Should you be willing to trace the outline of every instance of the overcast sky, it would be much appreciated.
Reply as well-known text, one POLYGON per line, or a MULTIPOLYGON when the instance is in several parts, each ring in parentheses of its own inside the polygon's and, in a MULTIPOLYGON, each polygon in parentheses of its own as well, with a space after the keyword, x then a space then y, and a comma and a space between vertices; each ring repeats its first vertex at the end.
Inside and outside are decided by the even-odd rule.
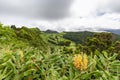
POLYGON ((104 28, 111 29, 120 29, 120 0, 0 0, 0 22, 1 22, 6 25, 10 25, 14 24, 17 26, 24 26, 22 25, 29 27, 38 27, 42 30, 51 29, 61 31, 71 31, 88 30, 92 30, 97 31, 95 30, 104 28))

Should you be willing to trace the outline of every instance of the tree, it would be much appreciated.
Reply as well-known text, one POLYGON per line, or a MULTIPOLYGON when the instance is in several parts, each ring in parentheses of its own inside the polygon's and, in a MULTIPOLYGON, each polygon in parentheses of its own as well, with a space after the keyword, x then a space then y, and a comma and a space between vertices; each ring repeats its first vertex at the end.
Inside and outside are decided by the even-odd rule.
POLYGON ((15 25, 11 25, 12 30, 13 29, 16 29, 16 26, 15 25))
POLYGON ((86 46, 89 48, 84 48, 89 50, 86 52, 90 51, 94 53, 94 52, 96 49, 100 51, 101 52, 104 50, 111 49, 108 47, 111 47, 113 42, 113 37, 112 33, 104 32, 100 33, 95 33, 93 37, 92 38, 88 38, 86 42, 86 46))

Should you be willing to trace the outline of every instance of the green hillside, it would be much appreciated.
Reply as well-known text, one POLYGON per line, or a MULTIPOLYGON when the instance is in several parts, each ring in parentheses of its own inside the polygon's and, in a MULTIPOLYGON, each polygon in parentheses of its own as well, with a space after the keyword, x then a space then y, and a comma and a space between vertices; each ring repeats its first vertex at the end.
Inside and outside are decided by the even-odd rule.
POLYGON ((101 32, 103 33, 85 32, 63 32, 59 33, 55 31, 48 30, 46 31, 42 31, 38 28, 28 28, 24 26, 20 28, 18 28, 14 25, 10 26, 5 26, 1 24, 0 25, 0 80, 119 80, 120 78, 120 36, 111 33, 101 32))
POLYGON ((65 38, 73 41, 76 43, 84 44, 84 43, 88 37, 92 37, 94 33, 92 32, 84 31, 82 32, 64 32, 66 33, 62 36, 65 38))
POLYGON ((23 26, 20 28, 15 28, 17 27, 13 25, 11 26, 3 26, 1 23, 0 26, 0 43, 4 45, 6 44, 8 45, 12 45, 18 47, 24 48, 25 47, 29 47, 27 46, 36 48, 46 51, 48 49, 55 48, 53 47, 60 46, 68 45, 72 42, 70 40, 66 39, 63 38, 63 34, 55 32, 54 30, 54 32, 46 31, 48 32, 40 31, 40 29, 36 28, 28 28, 24 26, 23 26))
POLYGON ((40 49, 48 49, 46 48, 50 45, 47 43, 43 37, 40 37, 45 33, 43 33, 37 28, 29 28, 22 26, 24 27, 18 28, 17 28, 14 26, 8 27, 10 26, 3 26, 1 23, 0 25, 0 43, 3 44, 13 45, 21 47, 30 46, 28 47, 32 46, 30 47, 36 47, 40 49))
MULTIPOLYGON (((64 33, 63 38, 68 39, 78 44, 85 44, 85 41, 88 39, 86 38, 91 38, 95 35, 93 34, 97 34, 99 32, 91 32, 87 31, 84 31, 80 32, 65 32, 65 35, 64 33)), ((112 33, 114 39, 112 40, 115 41, 120 40, 120 35, 112 33)))

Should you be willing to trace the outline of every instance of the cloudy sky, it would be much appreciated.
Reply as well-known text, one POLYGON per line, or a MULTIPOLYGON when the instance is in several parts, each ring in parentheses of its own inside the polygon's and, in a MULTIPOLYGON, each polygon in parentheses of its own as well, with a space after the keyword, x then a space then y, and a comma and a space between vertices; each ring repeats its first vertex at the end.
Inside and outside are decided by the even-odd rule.
POLYGON ((89 30, 93 30, 95 31, 99 29, 105 29, 103 28, 112 29, 120 29, 120 0, 0 0, 0 22, 1 22, 6 25, 10 25, 14 24, 19 27, 25 25, 23 26, 32 27, 38 27, 42 30, 51 29, 61 31, 70 31, 89 30))

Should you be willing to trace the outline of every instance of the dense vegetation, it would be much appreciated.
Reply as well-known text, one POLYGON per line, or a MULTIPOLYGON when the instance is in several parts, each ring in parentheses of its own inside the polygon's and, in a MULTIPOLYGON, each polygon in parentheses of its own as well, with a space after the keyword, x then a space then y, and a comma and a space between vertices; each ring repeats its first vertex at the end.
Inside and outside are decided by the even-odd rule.
MULTIPOLYGON (((66 33, 62 36, 66 39, 68 39, 76 43, 83 44, 85 44, 85 40, 86 42, 87 38, 89 38, 93 37, 96 32, 83 31, 81 32, 64 32, 66 33)), ((120 35, 112 33, 112 35, 114 38, 113 42, 114 41, 120 40, 120 35)))
POLYGON ((84 44, 85 41, 87 37, 92 37, 93 35, 93 33, 91 32, 86 31, 84 32, 65 32, 65 35, 63 37, 70 40, 74 41, 76 43, 84 44))
POLYGON ((117 40, 116 37, 112 33, 108 33, 104 32, 102 33, 82 32, 73 33, 75 32, 63 32, 59 33, 55 31, 51 31, 49 30, 46 32, 41 31, 37 28, 29 28, 25 27, 17 28, 14 25, 10 26, 4 26, 0 23, 0 80, 119 80, 120 78, 120 42, 119 35, 117 35, 117 40))

